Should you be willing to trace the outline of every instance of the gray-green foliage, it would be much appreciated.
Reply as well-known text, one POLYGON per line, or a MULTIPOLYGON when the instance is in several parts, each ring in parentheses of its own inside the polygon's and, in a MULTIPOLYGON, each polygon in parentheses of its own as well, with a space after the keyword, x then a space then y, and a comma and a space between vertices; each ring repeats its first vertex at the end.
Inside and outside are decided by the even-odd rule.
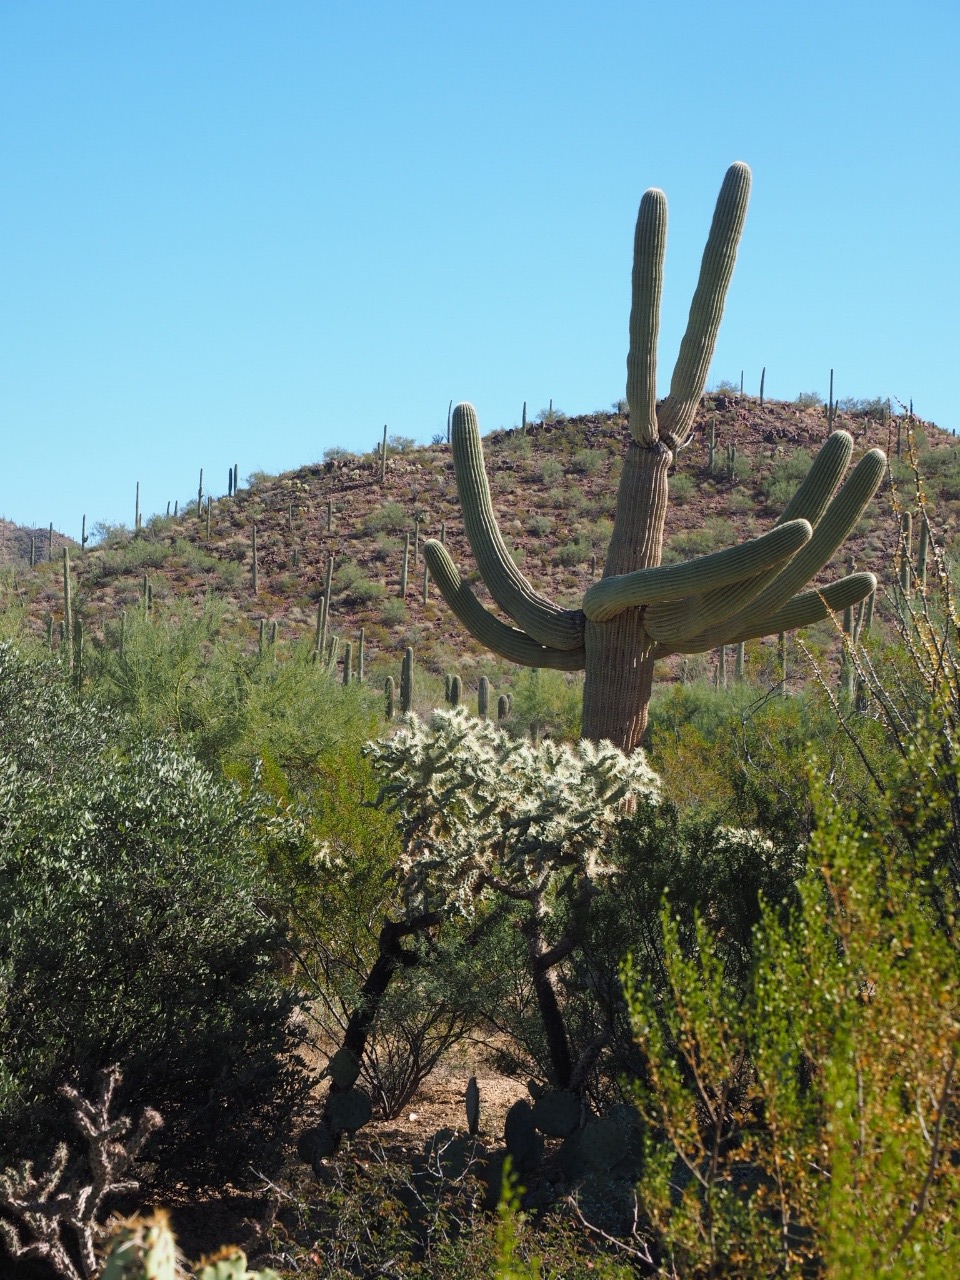
POLYGON ((235 1168, 242 1152, 276 1140, 275 1125, 286 1123, 294 1077, 287 1026, 291 1002, 272 974, 283 936, 272 914, 268 865, 308 841, 303 828, 255 791, 245 797, 178 749, 153 739, 130 737, 118 716, 76 703, 54 669, 27 662, 6 645, 0 649, 0 1147, 12 1151, 41 1151, 60 1120, 54 1090, 66 1078, 88 1089, 96 1071, 115 1061, 123 1064, 127 1106, 155 1106, 168 1120, 158 1144, 172 1174, 195 1167, 235 1168))

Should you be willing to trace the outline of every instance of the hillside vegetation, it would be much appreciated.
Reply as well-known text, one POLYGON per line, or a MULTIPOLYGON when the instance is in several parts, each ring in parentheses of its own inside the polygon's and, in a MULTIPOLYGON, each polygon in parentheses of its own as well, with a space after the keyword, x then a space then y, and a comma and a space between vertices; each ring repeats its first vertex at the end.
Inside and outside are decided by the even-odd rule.
MULTIPOLYGON (((742 672, 715 652, 662 663, 643 751, 579 740, 579 679, 557 671, 517 670, 481 651, 425 583, 417 543, 441 535, 469 574, 448 446, 389 442, 386 458, 331 451, 323 461, 144 522, 34 564, 9 529, 0 616, 0 1263, 33 1280, 169 1280, 188 1273, 174 1259, 165 1206, 187 1256, 240 1244, 190 1271, 204 1280, 248 1277, 248 1259, 268 1277, 595 1277, 944 1276, 960 1269, 955 1210, 960 1192, 960 760, 960 664, 952 566, 960 522, 960 449, 950 435, 877 402, 842 405, 832 425, 818 403, 760 403, 724 387, 703 397, 694 437, 672 474, 667 560, 712 553, 774 524, 833 424, 889 454, 891 475, 842 550, 881 581, 873 619, 844 640, 840 618, 746 646, 742 672), (413 646, 415 715, 386 723, 383 684, 413 646), (476 715, 481 676, 510 699, 476 715), (464 680, 463 706, 446 706, 453 673, 464 680), (318 652, 318 604, 330 604, 318 652), (408 590, 399 586, 409 536, 408 590)), ((601 570, 627 431, 620 411, 491 433, 484 446, 499 523, 529 579, 573 606, 601 570)))
MULTIPOLYGON (((280 645, 309 644, 316 633, 318 608, 333 563, 328 632, 356 645, 364 628, 366 676, 380 683, 387 672, 397 675, 404 648, 412 644, 420 669, 438 676, 457 670, 473 692, 482 673, 500 689, 513 685, 517 670, 486 652, 458 623, 430 584, 424 598, 424 564, 417 547, 428 537, 443 537, 482 600, 490 599, 475 573, 461 524, 449 447, 441 443, 421 447, 393 438, 383 478, 378 450, 362 454, 330 449, 325 460, 277 477, 256 474, 231 497, 180 504, 181 515, 152 515, 136 533, 121 526, 106 528, 97 544, 71 548, 75 614, 83 620, 89 644, 102 644, 123 613, 143 609, 145 583, 157 613, 181 615, 214 598, 223 605, 223 622, 252 646, 276 623, 280 645), (406 536, 411 542, 406 592, 400 596, 406 536), (254 526, 257 540, 257 583, 252 582, 254 526)), ((618 475, 629 436, 624 415, 618 411, 569 419, 549 414, 524 429, 491 432, 484 443, 499 524, 526 576, 559 604, 578 606, 586 586, 599 576, 612 525, 618 475)), ((808 401, 761 403, 728 390, 704 396, 692 445, 681 453, 672 474, 665 563, 718 550, 763 531, 776 520, 827 434, 826 408, 808 401), (716 442, 713 471, 708 464, 711 424, 716 442)), ((916 488, 906 442, 910 431, 923 466, 929 503, 948 554, 960 523, 960 449, 950 434, 904 416, 891 418, 881 402, 850 402, 836 414, 834 425, 852 432, 859 455, 877 444, 889 452, 898 498, 888 490, 871 506, 840 554, 861 568, 888 575, 898 541, 892 506, 911 504, 916 488)), ((57 535, 50 559, 47 531, 37 531, 38 565, 29 566, 30 531, 7 529, 2 543, 13 593, 33 633, 57 645, 63 613, 61 547, 69 542, 57 535)), ((717 654, 687 661, 685 675, 711 670, 717 654)), ((659 667, 660 680, 681 676, 682 658, 659 667)), ((818 631, 829 648, 829 624, 818 631)))

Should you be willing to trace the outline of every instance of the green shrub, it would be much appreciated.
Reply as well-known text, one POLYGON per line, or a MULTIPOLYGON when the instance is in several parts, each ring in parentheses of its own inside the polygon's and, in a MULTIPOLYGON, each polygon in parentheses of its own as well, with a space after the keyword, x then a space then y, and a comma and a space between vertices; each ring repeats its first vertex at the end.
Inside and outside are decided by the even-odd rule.
POLYGON ((554 518, 542 515, 536 514, 530 516, 526 522, 526 530, 531 536, 538 537, 543 537, 551 533, 555 523, 554 518))
POLYGON ((919 732, 904 768, 891 781, 884 815, 870 827, 815 786, 816 829, 797 909, 785 918, 772 901, 764 908, 754 941, 755 960, 747 987, 731 985, 711 927, 698 924, 693 954, 685 953, 669 915, 664 928, 667 988, 636 980, 627 991, 637 1043, 644 1057, 642 1105, 652 1139, 637 1198, 654 1254, 684 1277, 780 1275, 950 1277, 960 1268, 960 1245, 954 1225, 960 1170, 954 1157, 960 1138, 957 1011, 960 1006, 960 971, 955 938, 943 911, 956 912, 955 891, 942 882, 938 845, 953 825, 946 800, 928 767, 937 758, 941 780, 956 790, 956 765, 944 757, 943 740, 919 732), (905 828, 912 833, 913 858, 903 858, 905 828))
POLYGON ((6 645, 0 648, 0 999, 0 1149, 18 1153, 42 1152, 57 1133, 61 1116, 55 1088, 68 1078, 88 1093, 99 1070, 116 1061, 122 1065, 127 1109, 155 1106, 167 1121, 155 1145, 165 1176, 242 1174, 251 1156, 273 1163, 300 1087, 288 1029, 291 1001, 274 974, 283 938, 272 912, 264 865, 288 845, 300 846, 306 833, 256 792, 245 798, 188 756, 154 739, 125 742, 124 726, 114 715, 75 704, 53 669, 27 662, 6 645))
POLYGON ((385 532, 397 534, 412 528, 412 521, 406 509, 399 503, 395 501, 389 501, 381 506, 373 509, 364 519, 362 525, 363 531, 368 534, 374 534, 385 532))
POLYGON ((598 474, 606 459, 607 455, 605 451, 593 448, 583 448, 574 452, 571 462, 571 469, 578 474, 593 476, 598 474))
POLYGON ((684 473, 675 473, 669 477, 668 487, 671 498, 679 505, 686 505, 694 495, 696 487, 693 477, 684 473))

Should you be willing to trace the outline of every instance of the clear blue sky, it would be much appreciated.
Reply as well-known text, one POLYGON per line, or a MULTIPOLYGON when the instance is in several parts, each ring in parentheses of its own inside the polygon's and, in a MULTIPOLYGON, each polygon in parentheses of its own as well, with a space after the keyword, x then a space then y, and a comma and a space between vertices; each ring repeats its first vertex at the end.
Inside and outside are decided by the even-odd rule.
POLYGON ((81 518, 132 524, 135 482, 147 514, 195 494, 200 466, 212 494, 225 490, 228 465, 276 472, 318 460, 329 445, 369 450, 383 429, 425 441, 445 427, 449 399, 474 401, 485 430, 518 422, 524 399, 532 416, 550 400, 569 413, 606 408, 623 393, 633 220, 644 188, 664 188, 671 213, 661 343, 661 392, 668 382, 717 189, 729 162, 744 159, 755 173, 752 203, 711 377, 757 383, 764 364, 770 397, 826 390, 832 365, 838 395, 912 397, 920 415, 960 429, 960 4, 955 0, 772 0, 572 3, 285 0, 5 0, 0 7, 0 515, 79 536, 81 518))

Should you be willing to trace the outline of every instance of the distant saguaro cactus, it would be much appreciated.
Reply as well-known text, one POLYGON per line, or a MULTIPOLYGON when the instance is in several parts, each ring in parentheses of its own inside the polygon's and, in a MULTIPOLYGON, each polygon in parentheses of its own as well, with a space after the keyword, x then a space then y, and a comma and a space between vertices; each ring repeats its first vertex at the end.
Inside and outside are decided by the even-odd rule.
POLYGON ((585 671, 582 734, 596 743, 607 738, 626 753, 635 750, 645 728, 656 660, 674 653, 696 653, 810 624, 869 595, 877 580, 863 571, 818 589, 804 590, 849 534, 883 477, 886 459, 880 450, 869 451, 836 493, 852 457, 853 439, 842 431, 829 436, 802 485, 772 530, 739 546, 676 565, 661 566, 669 471, 678 450, 689 441, 707 376, 745 216, 750 184, 750 169, 738 162, 727 171, 718 200, 668 397, 656 404, 656 354, 666 232, 666 201, 662 191, 649 190, 642 199, 636 228, 627 379, 631 440, 622 470, 613 529, 602 578, 587 589, 580 609, 562 608, 537 592, 517 568, 497 526, 485 471, 476 411, 468 403, 457 406, 453 415, 452 450, 466 533, 480 572, 496 603, 517 625, 505 624, 480 603, 439 541, 424 544, 432 577, 460 621, 488 648, 521 665, 585 671))
POLYGON ((408 646, 405 651, 401 668, 400 691, 400 709, 403 714, 409 713, 412 709, 413 701, 413 674, 414 652, 413 648, 408 646))

